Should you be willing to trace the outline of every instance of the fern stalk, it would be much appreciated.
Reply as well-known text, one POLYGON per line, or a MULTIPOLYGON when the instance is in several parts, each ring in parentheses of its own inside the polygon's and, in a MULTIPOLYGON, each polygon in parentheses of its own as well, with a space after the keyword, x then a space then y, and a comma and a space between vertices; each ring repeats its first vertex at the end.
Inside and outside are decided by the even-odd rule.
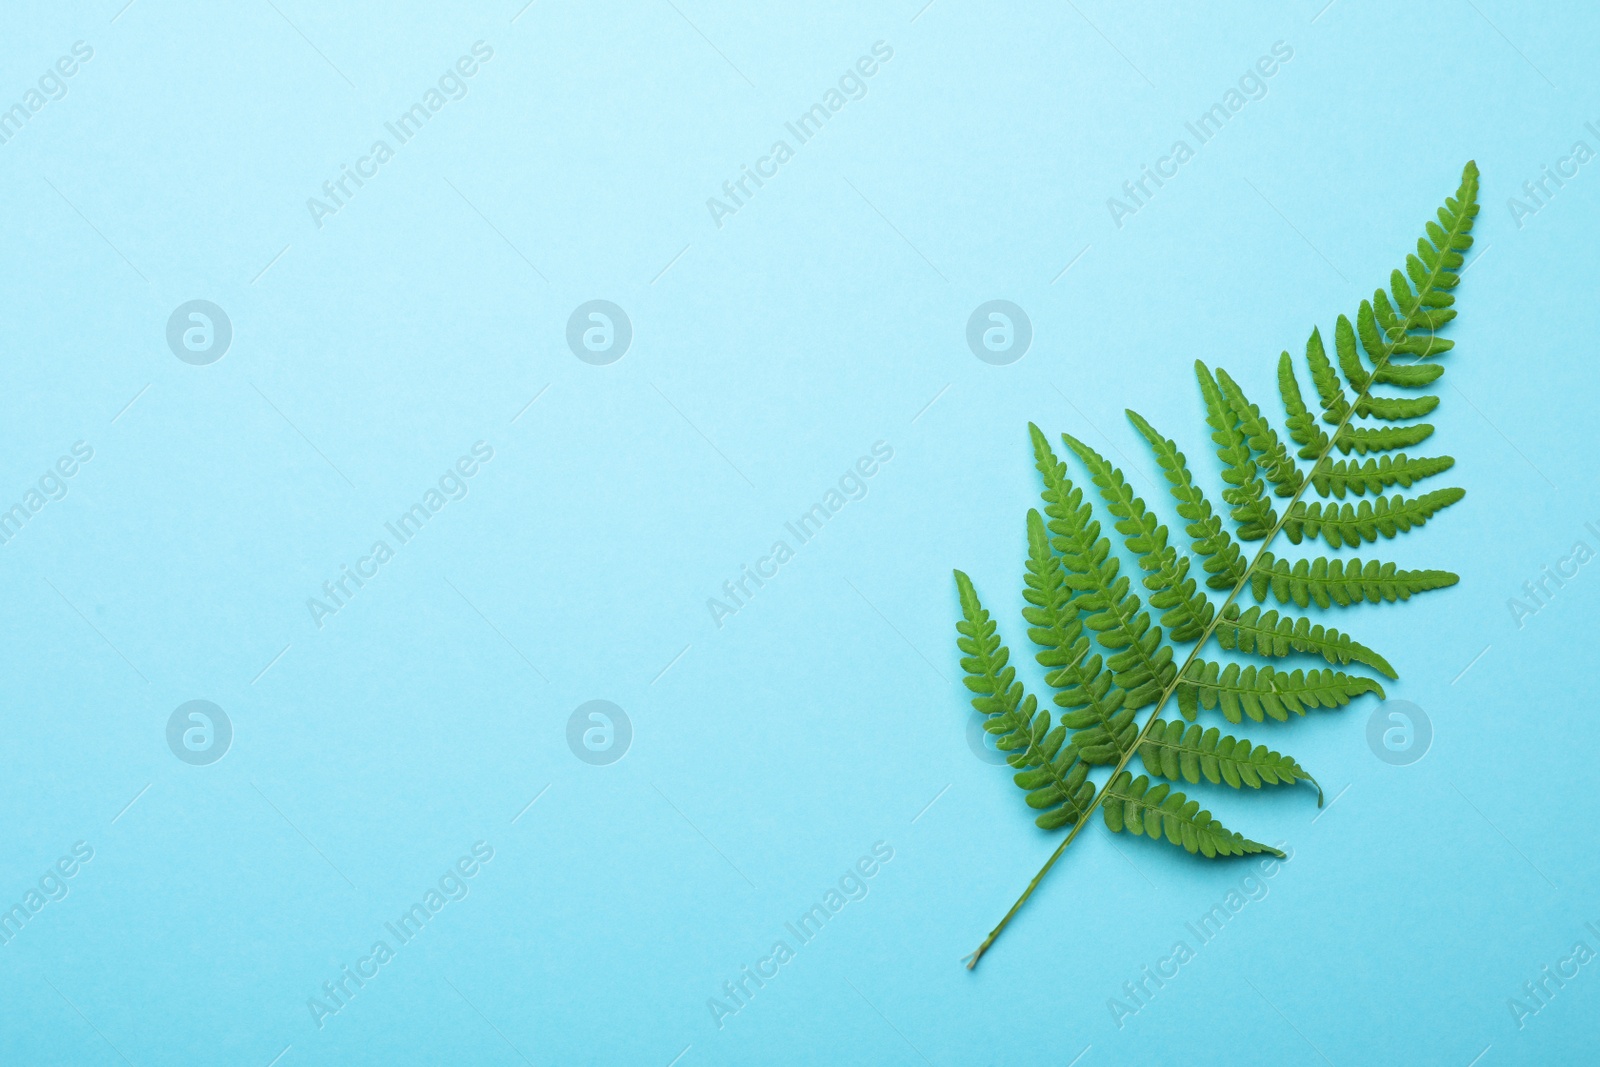
MULTIPOLYGON (((1476 215, 1476 185, 1470 202, 1464 198, 1457 206, 1456 217, 1440 247, 1437 261, 1426 276, 1426 283, 1417 285, 1417 297, 1398 328, 1382 331, 1381 355, 1373 361, 1373 370, 1358 372, 1362 383, 1353 403, 1341 403, 1330 409, 1341 413, 1333 432, 1327 435, 1308 476, 1302 479, 1241 576, 1193 644, 1182 665, 1162 691, 1133 744, 1120 756, 1108 778, 1100 785, 1082 815, 994 929, 966 961, 967 969, 973 969, 1094 815, 1159 720, 1161 711, 1184 680, 1189 665, 1194 662, 1226 617, 1228 609, 1251 582, 1254 571, 1286 525, 1295 518, 1295 507, 1317 478, 1326 474, 1323 468, 1349 430, 1352 418, 1369 406, 1372 385, 1378 384, 1394 353, 1420 339, 1409 335, 1411 330, 1426 327, 1433 329, 1433 310, 1426 301, 1447 269, 1459 277, 1459 271, 1447 267, 1454 240, 1466 236, 1476 215)), ((1464 178, 1477 179, 1476 167, 1469 162, 1464 178)))

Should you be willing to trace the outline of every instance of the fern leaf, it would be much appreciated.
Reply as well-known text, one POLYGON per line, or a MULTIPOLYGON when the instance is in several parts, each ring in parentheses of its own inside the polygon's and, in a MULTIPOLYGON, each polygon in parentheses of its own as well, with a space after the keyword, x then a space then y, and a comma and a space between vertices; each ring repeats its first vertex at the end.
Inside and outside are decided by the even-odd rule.
POLYGON ((1250 588, 1255 600, 1263 603, 1269 593, 1278 603, 1303 608, 1314 602, 1323 609, 1333 605, 1344 607, 1365 601, 1372 603, 1404 601, 1416 593, 1453 586, 1459 579, 1455 574, 1440 570, 1400 570, 1395 563, 1353 559, 1284 560, 1266 551, 1250 571, 1250 588))
POLYGON ((1267 717, 1286 722, 1290 712, 1303 716, 1308 709, 1342 707, 1356 697, 1372 692, 1384 699, 1383 688, 1374 679, 1326 669, 1279 671, 1269 666, 1246 666, 1194 659, 1187 665, 1177 690, 1181 712, 1192 721, 1199 706, 1209 710, 1219 708, 1230 723, 1239 723, 1243 714, 1260 723, 1267 717))
MULTIPOLYGON (((1381 288, 1359 306, 1354 327, 1344 315, 1336 322, 1335 351, 1345 379, 1358 394, 1352 410, 1344 406, 1342 389, 1327 380, 1330 373, 1325 356, 1319 362, 1308 349, 1308 361, 1321 393, 1337 402, 1325 405, 1325 420, 1340 425, 1334 441, 1343 454, 1385 452, 1417 445, 1432 434, 1433 426, 1423 423, 1374 427, 1348 425, 1347 411, 1358 418, 1398 423, 1425 417, 1439 405, 1438 396, 1384 396, 1371 391, 1379 385, 1413 389, 1431 384, 1444 372, 1441 364, 1422 362, 1452 350, 1454 342, 1437 336, 1437 330, 1455 317, 1452 290, 1458 282, 1465 252, 1471 245, 1470 227, 1477 214, 1478 175, 1475 166, 1466 167, 1456 197, 1448 198, 1418 243, 1416 255, 1406 257, 1405 270, 1391 271, 1388 293, 1381 288)), ((1313 471, 1312 480, 1317 484, 1321 471, 1313 471)))
POLYGON ((1357 454, 1364 455, 1371 452, 1388 451, 1398 448, 1410 447, 1420 443, 1432 434, 1433 427, 1426 423, 1403 426, 1360 427, 1345 426, 1334 439, 1341 452, 1347 454, 1354 450, 1357 454))
POLYGON ((1238 527, 1238 537, 1243 541, 1262 540, 1273 530, 1277 523, 1277 514, 1268 500, 1263 481, 1258 476, 1258 469, 1236 413, 1226 400, 1210 372, 1200 361, 1195 366, 1219 459, 1224 463, 1223 479, 1229 486, 1222 494, 1223 500, 1232 506, 1231 513, 1238 527))
POLYGON ((1285 351, 1281 354, 1278 370, 1279 389, 1287 412, 1286 422, 1292 440, 1301 446, 1298 453, 1299 457, 1305 459, 1315 459, 1322 455, 1328 445, 1329 437, 1317 424, 1315 416, 1311 415, 1304 401, 1289 353, 1285 351))
POLYGON ((1074 601, 1059 559, 1052 551, 1042 517, 1036 509, 1028 510, 1029 557, 1026 567, 1024 598, 1030 606, 1022 609, 1030 637, 1041 648, 1035 659, 1047 669, 1046 682, 1056 689, 1055 703, 1066 711, 1061 717, 1062 725, 1076 731, 1070 738, 1088 764, 1116 763, 1132 746, 1137 732, 1133 709, 1125 707, 1126 692, 1116 686, 1098 654, 1090 655, 1091 644, 1079 615, 1079 603, 1074 601))
POLYGON ((1233 410, 1245 439, 1253 454, 1260 457, 1259 464, 1267 480, 1273 485, 1276 495, 1283 497, 1297 496, 1304 480, 1298 467, 1267 420, 1263 417, 1258 406, 1250 402, 1236 382, 1220 367, 1214 375, 1218 384, 1233 410))
POLYGON ((1237 605, 1229 605, 1224 611, 1223 620, 1215 630, 1219 644, 1225 649, 1274 657, 1283 657, 1295 652, 1320 655, 1331 664, 1344 665, 1355 662, 1370 666, 1392 680, 1398 677, 1393 668, 1382 656, 1337 630, 1314 623, 1307 617, 1281 616, 1275 609, 1262 613, 1261 608, 1253 606, 1241 612, 1237 605))
MULTIPOLYGON (((1451 457, 1411 457, 1404 454, 1376 457, 1362 462, 1346 460, 1324 461, 1315 468, 1310 478, 1320 495, 1343 498, 1347 492, 1376 494, 1393 484, 1408 488, 1413 482, 1448 469, 1455 463, 1451 457)), ((1329 438, 1306 407, 1288 352, 1281 354, 1278 369, 1279 389, 1287 412, 1286 425, 1302 459, 1317 459, 1327 450, 1329 438)), ((1356 414, 1390 421, 1420 417, 1437 407, 1438 397, 1386 398, 1369 396, 1362 397, 1355 407, 1356 414)), ((1406 447, 1407 434, 1384 433, 1391 428, 1344 427, 1339 433, 1339 446, 1346 455, 1353 450, 1363 453, 1406 447)), ((1420 441, 1432 431, 1428 426, 1425 432, 1411 431, 1409 435, 1420 441)), ((1314 334, 1307 353, 1320 349, 1320 339, 1314 334)), ((1333 373, 1324 356, 1320 357, 1328 375, 1333 373)), ((1336 379, 1331 388, 1342 398, 1336 379)))
POLYGON ((1163 644, 1161 627, 1153 624, 1126 576, 1119 575, 1119 561, 1111 555, 1109 540, 1100 535, 1100 528, 1082 494, 1067 477, 1065 464, 1056 457, 1039 428, 1030 424, 1037 466, 1044 480, 1043 499, 1053 546, 1061 555, 1066 584, 1076 592, 1084 611, 1090 612, 1083 621, 1110 654, 1106 663, 1117 685, 1127 692, 1126 706, 1137 710, 1155 702, 1176 673, 1170 646, 1163 644))
POLYGON ((1013 779, 1026 792, 1028 806, 1042 810, 1035 820, 1040 827, 1050 830, 1079 822, 1089 810, 1096 788, 1087 780, 1088 766, 1074 745, 1065 742, 1066 727, 1052 729, 1048 711, 1035 712, 1036 701, 1015 678, 1015 669, 1009 665, 1009 650, 1001 643, 995 623, 982 605, 968 576, 958 570, 955 574, 963 616, 957 627, 966 687, 973 692, 972 706, 987 717, 984 729, 997 736, 997 747, 1009 753, 1008 762, 1018 770, 1013 779))
POLYGON ((1321 536, 1332 548, 1376 541, 1379 536, 1393 538, 1399 533, 1421 526, 1438 511, 1464 497, 1464 490, 1452 488, 1433 491, 1414 498, 1395 496, 1342 504, 1297 501, 1290 510, 1282 529, 1292 543, 1299 544, 1303 538, 1321 536))
MULTIPOLYGON (((1335 347, 1340 369, 1351 388, 1359 394, 1365 392, 1371 384, 1371 376, 1362 363, 1357 348, 1355 332, 1346 316, 1340 315, 1336 321, 1335 336, 1335 347)), ((1370 303, 1363 301, 1358 317, 1370 318, 1372 313, 1370 303)))
POLYGON ((1374 418, 1387 421, 1395 421, 1424 417, 1438 407, 1439 397, 1433 395, 1418 397, 1383 397, 1368 395, 1356 405, 1357 416, 1374 418))
POLYGON ((1374 382, 1380 384, 1391 384, 1403 387, 1416 388, 1430 384, 1443 374, 1443 366, 1438 364, 1423 364, 1411 365, 1387 364, 1374 374, 1374 382))
POLYGON ((1139 756, 1150 775, 1197 785, 1203 779, 1213 784, 1224 783, 1235 789, 1246 787, 1257 789, 1263 785, 1292 785, 1303 778, 1317 788, 1319 808, 1323 797, 1320 785, 1292 758, 1246 740, 1222 734, 1217 727, 1205 728, 1173 720, 1157 720, 1139 747, 1139 756))
POLYGON ((1208 574, 1207 586, 1214 589, 1231 589, 1246 573, 1247 566, 1238 547, 1226 530, 1220 517, 1215 514, 1209 501, 1194 482, 1185 457, 1174 441, 1166 438, 1135 412, 1129 410, 1126 415, 1151 445, 1177 503, 1178 514, 1187 521, 1186 531, 1190 536, 1193 549, 1208 574))
POLYGON ((1338 376, 1327 357, 1319 330, 1314 328, 1307 343, 1306 358, 1313 382, 1320 398, 1324 421, 1335 426, 1345 420, 1350 410, 1350 404, 1339 381, 1338 376))
POLYGON ((1084 464, 1116 522, 1115 527, 1123 536, 1128 550, 1139 557, 1140 566, 1147 573, 1143 583, 1150 592, 1149 606, 1166 611, 1160 621, 1174 641, 1193 641, 1201 635, 1211 621, 1214 610, 1208 597, 1197 590, 1195 579, 1188 577, 1190 562, 1170 544, 1168 530, 1133 492, 1123 473, 1091 447, 1065 433, 1063 439, 1084 464))
POLYGON ((1190 852, 1209 857, 1267 853, 1283 858, 1283 852, 1228 830, 1207 811, 1164 783, 1153 787, 1145 775, 1134 779, 1129 771, 1121 771, 1106 785, 1102 805, 1106 826, 1113 831, 1166 839, 1190 852))
POLYGON ((968 963, 974 966, 1099 807, 1110 830, 1160 838, 1207 857, 1278 852, 1224 827, 1170 782, 1253 788, 1312 780, 1292 757, 1211 727, 1160 717, 1170 698, 1191 723, 1205 707, 1231 722, 1280 720, 1385 692, 1377 678, 1340 669, 1357 663, 1394 679, 1389 661, 1341 631, 1265 603, 1301 609, 1399 601, 1458 581, 1443 570, 1401 570, 1395 563, 1360 559, 1279 559, 1271 550, 1279 533, 1295 544, 1320 539, 1336 549, 1409 532, 1464 496, 1454 487, 1408 497, 1394 493, 1453 468, 1451 457, 1408 456, 1406 450, 1429 438, 1440 397, 1418 393, 1444 372, 1438 357, 1454 347, 1437 332, 1456 317, 1454 295, 1478 211, 1478 169, 1469 161, 1457 187, 1386 285, 1333 325, 1330 349, 1315 328, 1306 343, 1305 362, 1316 399, 1311 403, 1287 351, 1279 358, 1277 380, 1287 422, 1276 428, 1226 371, 1195 363, 1208 431, 1222 467, 1224 518, 1203 493, 1179 447, 1130 410, 1129 418, 1155 451, 1193 552, 1186 552, 1114 465, 1080 440, 1062 437, 1097 488, 1116 530, 1137 560, 1147 603, 1124 574, 1091 504, 1036 426, 1029 425, 1045 506, 1028 514, 1029 553, 1023 614, 1061 711, 1058 722, 1024 691, 991 619, 964 574, 956 572, 962 607, 957 639, 974 707, 984 713, 1042 826, 1072 826, 1051 857, 968 963), (1223 652, 1262 657, 1318 656, 1331 667, 1307 669, 1199 658, 1213 635, 1223 652), (1111 765, 1098 793, 1089 775, 1096 762, 1111 765), (1149 775, 1134 776, 1128 765, 1137 753, 1149 775), (1247 564, 1241 545, 1262 541, 1247 564), (1193 642, 1180 667, 1174 646, 1193 642), (1248 589, 1257 606, 1236 603, 1248 589))
POLYGON ((1063 725, 1050 730, 1048 712, 1040 712, 1033 723, 1023 751, 1008 757, 1008 762, 1024 768, 1014 775, 1014 784, 1026 791, 1025 801, 1029 807, 1041 811, 1035 818, 1036 825, 1045 830, 1052 830, 1077 823, 1084 815, 1094 796, 1094 785, 1087 780, 1089 766, 1073 744, 1063 744, 1067 730, 1063 725))
POLYGON ((1397 455, 1368 458, 1364 461, 1343 460, 1331 461, 1312 477, 1319 494, 1325 497, 1331 495, 1341 499, 1348 493, 1359 495, 1380 493, 1389 486, 1396 485, 1407 488, 1418 481, 1450 469, 1454 464, 1453 457, 1408 457, 1404 452, 1397 455))
POLYGON ((1381 351, 1423 359, 1450 351, 1454 346, 1454 341, 1434 336, 1431 323, 1440 320, 1440 312, 1418 316, 1416 298, 1405 276, 1397 271, 1391 273, 1391 291, 1407 318, 1403 320, 1390 302, 1389 295, 1378 289, 1369 305, 1364 303, 1358 323, 1364 347, 1376 360, 1381 351), (1426 328, 1429 332, 1424 335, 1409 333, 1413 328, 1426 328))

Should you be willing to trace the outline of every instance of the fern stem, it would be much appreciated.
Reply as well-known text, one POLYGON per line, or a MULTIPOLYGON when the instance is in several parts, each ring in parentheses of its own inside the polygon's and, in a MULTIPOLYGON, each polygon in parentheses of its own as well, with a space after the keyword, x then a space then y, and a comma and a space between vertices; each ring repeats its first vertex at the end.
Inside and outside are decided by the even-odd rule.
MULTIPOLYGON (((1003 931, 1101 805, 1109 784, 1117 779, 1143 743, 1164 707, 1183 680, 1188 667, 1204 648, 1223 619, 1227 609, 1243 592, 1261 560, 1293 514, 1294 507, 1312 485, 1362 401, 1367 398, 1378 376, 1409 332, 1419 327, 1418 314, 1426 310, 1424 297, 1433 290, 1445 267, 1452 244, 1449 239, 1441 246, 1438 261, 1428 275, 1426 286, 1418 286, 1416 301, 1396 339, 1384 338, 1381 358, 1377 359, 1354 403, 1346 405, 1340 420, 1312 467, 1311 472, 1290 499, 1235 586, 1193 645, 1188 655, 1158 699, 1133 744, 1121 757, 1104 784, 1098 787, 1087 809, 1002 919, 966 962, 970 971, 1003 931)), ((1463 203, 1448 238, 1459 237, 1474 219, 1463 203)))
MULTIPOLYGON (((1103 799, 1104 785, 1097 792, 1089 807, 1031 881, 1025 890, 975 952, 968 957, 965 964, 970 971, 1010 922, 1014 915, 1018 912, 1084 826, 1088 824, 1090 818, 1103 799)), ((1106 783, 1108 785, 1124 767, 1129 756, 1125 756, 1106 783)))

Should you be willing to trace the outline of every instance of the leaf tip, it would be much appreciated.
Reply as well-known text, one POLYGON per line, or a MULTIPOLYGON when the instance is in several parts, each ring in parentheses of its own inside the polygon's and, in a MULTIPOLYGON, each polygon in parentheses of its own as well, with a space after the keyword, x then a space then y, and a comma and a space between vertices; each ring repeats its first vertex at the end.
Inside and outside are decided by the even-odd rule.
POLYGON ((963 614, 970 620, 978 614, 980 607, 974 587, 968 575, 959 569, 954 569, 953 573, 963 614))

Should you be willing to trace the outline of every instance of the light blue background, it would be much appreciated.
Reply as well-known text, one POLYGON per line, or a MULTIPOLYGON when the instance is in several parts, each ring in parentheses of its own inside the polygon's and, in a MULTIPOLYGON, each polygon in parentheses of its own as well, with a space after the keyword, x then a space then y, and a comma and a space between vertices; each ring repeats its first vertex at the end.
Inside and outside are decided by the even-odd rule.
POLYGON ((5 355, 0 395, 0 498, 7 507, 80 438, 95 456, 1 553, 0 905, 8 906, 79 839, 95 856, 0 954, 0 1061, 17 1064, 1125 1064, 1196 1050, 1192 1062, 1532 1064, 1590 1055, 1600 997, 1597 961, 1519 1031, 1506 1002, 1600 923, 1590 698, 1600 574, 1592 564, 1519 630, 1505 603, 1600 520, 1592 437, 1600 162, 1518 227, 1505 202, 1600 120, 1592 12, 1488 0, 1253 3, 1172 14, 1165 5, 906 3, 756 9, 691 1, 323 7, 297 0, 111 3, 11 6, 0 48, 0 103, 10 105, 78 39, 95 55, 0 152, 5 355), (1214 489, 1190 363, 1223 363, 1266 404, 1275 356, 1385 282, 1471 157, 1483 168, 1483 206, 1436 425, 1469 496, 1419 533, 1366 554, 1458 571, 1462 584, 1396 609, 1352 609, 1336 622, 1387 654, 1437 733, 1422 762, 1393 768, 1366 747, 1371 701, 1255 735, 1297 756, 1339 799, 1314 823, 1311 793, 1197 794, 1233 828, 1295 849, 1270 886, 1121 1030, 1105 1006, 1247 871, 1091 827, 975 973, 960 966, 1053 848, 1002 771, 974 756, 954 649, 952 566, 968 570, 1016 645, 1024 510, 1036 500, 1026 421, 1106 447, 1170 518, 1121 410, 1133 405, 1182 442, 1214 489), (479 439, 495 459, 336 616, 314 626, 306 602, 479 439), (1278 41, 1294 58, 1142 211, 1114 227, 1104 203, 1278 41), (321 230, 304 204, 479 39, 495 57, 321 230), (495 857, 339 1014, 315 1026, 307 1002, 480 839, 495 857), (716 627, 705 604, 880 439, 895 458, 735 616, 716 627), (894 58, 720 230, 704 205, 879 40, 894 58), (880 840, 895 858, 721 1030, 706 1004, 880 840), (965 347, 968 312, 993 297, 1025 307, 1036 335, 1024 360, 994 368, 965 347), (594 297, 625 307, 636 337, 620 363, 590 367, 564 345, 568 313, 594 297), (165 346, 168 314, 194 297, 225 307, 236 335, 220 363, 190 367, 165 346), (197 697, 224 707, 236 734, 220 763, 189 767, 166 748, 167 716, 197 697), (635 737, 620 763, 591 767, 567 749, 567 716, 591 698, 624 707, 635 737))

